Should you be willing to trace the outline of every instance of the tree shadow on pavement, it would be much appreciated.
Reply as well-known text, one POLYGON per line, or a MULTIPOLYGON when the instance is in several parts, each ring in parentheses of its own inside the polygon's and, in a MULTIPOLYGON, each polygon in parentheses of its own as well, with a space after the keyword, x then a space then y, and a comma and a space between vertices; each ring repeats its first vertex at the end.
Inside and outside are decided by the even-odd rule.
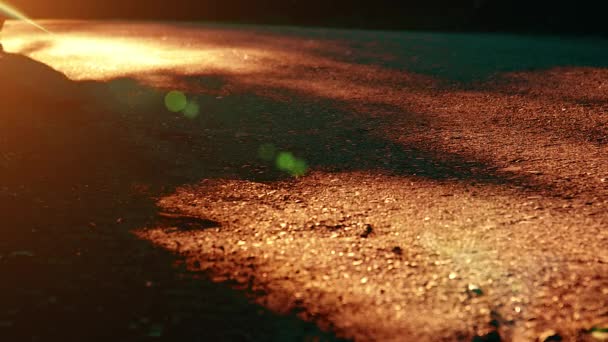
MULTIPOLYGON (((271 181, 292 178, 289 170, 280 170, 276 157, 283 151, 305 161, 312 170, 331 172, 362 171, 428 179, 440 182, 458 182, 518 186, 534 191, 551 190, 551 185, 536 183, 533 178, 520 174, 496 172, 501 167, 470 153, 459 153, 444 147, 442 138, 406 140, 410 136, 415 137, 435 130, 436 120, 426 113, 419 113, 388 103, 339 99, 281 86, 243 83, 242 79, 265 78, 264 74, 231 75, 227 74, 212 73, 193 75, 164 75, 167 92, 174 88, 184 92, 201 111, 196 117, 188 119, 181 115, 168 127, 165 120, 147 116, 148 134, 146 144, 164 144, 159 149, 161 154, 172 149, 171 169, 178 171, 182 183, 195 182, 203 178, 232 178, 256 181, 271 181), (405 142, 398 141, 386 131, 392 125, 398 125, 405 142), (266 161, 261 150, 270 146, 273 151, 272 158, 266 161)), ((146 88, 132 83, 130 93, 145 97, 146 88)), ((129 82, 123 79, 112 82, 129 82)), ((155 96, 162 98, 162 93, 155 96)))

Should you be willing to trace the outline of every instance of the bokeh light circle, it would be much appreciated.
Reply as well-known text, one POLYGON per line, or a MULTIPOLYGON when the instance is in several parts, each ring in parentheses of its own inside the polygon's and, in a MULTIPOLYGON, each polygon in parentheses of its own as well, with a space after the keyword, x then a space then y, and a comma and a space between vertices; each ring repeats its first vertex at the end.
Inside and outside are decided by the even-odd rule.
POLYGON ((288 171, 288 172, 292 169, 295 164, 296 160, 292 153, 286 152, 280 152, 277 157, 276 160, 276 164, 279 169, 283 171, 288 171))
POLYGON ((183 110, 183 115, 188 118, 190 119, 194 119, 199 116, 200 112, 200 107, 197 103, 193 102, 188 102, 186 106, 183 110))
POLYGON ((258 149, 258 156, 263 160, 267 161, 271 161, 274 159, 277 152, 277 149, 273 144, 268 143, 261 145, 258 149))
POLYGON ((183 111, 188 106, 188 101, 186 95, 182 92, 173 90, 166 94, 165 99, 165 104, 168 110, 175 113, 183 111))

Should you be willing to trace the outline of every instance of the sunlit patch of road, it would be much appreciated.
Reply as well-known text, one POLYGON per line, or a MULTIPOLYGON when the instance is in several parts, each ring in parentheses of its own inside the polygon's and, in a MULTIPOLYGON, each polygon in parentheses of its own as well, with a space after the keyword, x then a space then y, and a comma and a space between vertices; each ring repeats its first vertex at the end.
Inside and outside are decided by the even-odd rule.
POLYGON ((192 268, 209 271, 218 280, 234 279, 246 288, 264 293, 257 301, 277 311, 306 308, 304 316, 332 326, 345 335, 365 340, 390 340, 400 336, 421 340, 452 340, 455 331, 466 332, 475 324, 477 334, 484 335, 493 330, 490 321, 502 326, 503 336, 518 339, 534 339, 533 331, 562 320, 573 319, 545 309, 567 298, 579 322, 597 322, 602 309, 595 295, 607 291, 602 280, 592 280, 578 263, 598 263, 597 267, 606 271, 606 255, 595 255, 606 236, 599 222, 587 221, 585 229, 577 227, 577 219, 558 212, 564 201, 544 201, 555 209, 539 214, 528 198, 520 198, 517 191, 488 187, 465 186, 362 173, 334 174, 315 173, 294 183, 263 184, 241 181, 207 181, 182 189, 159 201, 162 210, 215 219, 222 225, 218 228, 184 232, 167 226, 151 227, 137 234, 186 256, 192 268), (571 234, 577 234, 577 243, 586 246, 578 251, 562 244, 571 234), (562 279, 555 270, 565 266, 571 273, 562 279), (551 227, 551 238, 546 237, 535 227, 551 227), (558 292, 548 287, 556 281, 560 282, 558 292))
MULTIPOLYGON (((157 29, 157 36, 145 38, 129 35, 124 35, 120 32, 108 32, 106 26, 98 30, 71 31, 59 29, 52 35, 28 31, 10 35, 4 41, 7 51, 27 54, 35 59, 47 63, 74 80, 106 80, 121 77, 137 75, 144 81, 152 73, 192 74, 207 73, 218 69, 228 72, 241 73, 260 70, 264 65, 249 62, 266 58, 269 53, 256 49, 232 49, 228 47, 220 48, 213 46, 205 46, 204 41, 193 44, 184 44, 169 33, 157 29)), ((48 27, 54 27, 51 21, 48 27)))

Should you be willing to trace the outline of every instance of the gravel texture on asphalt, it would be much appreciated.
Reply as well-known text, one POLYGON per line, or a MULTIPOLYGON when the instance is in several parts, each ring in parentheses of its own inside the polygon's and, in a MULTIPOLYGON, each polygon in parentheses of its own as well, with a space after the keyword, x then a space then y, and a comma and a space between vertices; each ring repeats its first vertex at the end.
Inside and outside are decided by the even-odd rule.
POLYGON ((364 31, 200 24, 50 21, 41 23, 55 34, 49 36, 17 22, 8 22, 3 45, 10 54, 0 59, 1 85, 5 103, 0 164, 7 180, 0 198, 10 213, 0 252, 0 266, 11 280, 1 294, 10 305, 0 309, 0 330, 16 328, 15 334, 27 331, 29 316, 41 332, 27 332, 40 340, 74 329, 74 336, 150 338, 172 338, 240 340, 329 340, 341 338, 359 341, 600 341, 608 320, 608 46, 605 40, 589 38, 364 31), (180 113, 168 112, 163 102, 167 93, 176 90, 185 93, 189 105, 180 113))

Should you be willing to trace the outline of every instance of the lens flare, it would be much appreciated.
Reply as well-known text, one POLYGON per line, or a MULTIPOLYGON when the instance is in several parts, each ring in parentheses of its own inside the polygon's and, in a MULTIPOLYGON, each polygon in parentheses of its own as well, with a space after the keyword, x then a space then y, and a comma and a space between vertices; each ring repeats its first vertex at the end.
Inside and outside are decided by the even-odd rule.
POLYGON ((175 113, 183 111, 187 107, 188 103, 188 99, 184 93, 176 90, 166 93, 165 100, 165 104, 168 110, 175 113))
POLYGON ((45 28, 34 21, 14 7, 0 0, 0 12, 11 18, 18 19, 24 21, 33 26, 47 33, 51 33, 45 28))
POLYGON ((308 169, 307 163, 303 160, 295 157, 292 153, 288 152, 280 152, 276 158, 276 166, 281 170, 289 173, 295 177, 300 177, 305 175, 308 169))
POLYGON ((182 112, 185 117, 189 119, 194 119, 199 116, 200 112, 200 107, 197 102, 189 101, 186 106, 183 110, 182 112))
POLYGON ((277 149, 273 144, 268 143, 261 145, 258 149, 258 157, 266 161, 273 161, 277 152, 277 149))

